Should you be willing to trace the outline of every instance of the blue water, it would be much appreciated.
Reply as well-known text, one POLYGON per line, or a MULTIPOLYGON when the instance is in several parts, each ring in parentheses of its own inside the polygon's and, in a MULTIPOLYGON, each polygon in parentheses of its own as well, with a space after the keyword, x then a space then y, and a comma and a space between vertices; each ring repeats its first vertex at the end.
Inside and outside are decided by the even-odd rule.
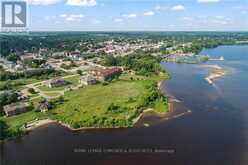
POLYGON ((164 120, 147 128, 113 129, 77 132, 72 132, 59 125, 53 124, 37 129, 29 134, 19 139, 11 140, 0 145, 0 164, 6 165, 10 164, 41 165, 39 164, 53 165, 57 164, 64 165, 99 164, 118 164, 129 165, 133 164, 152 165, 166 164, 173 165, 248 165, 248 54, 248 46, 223 46, 213 49, 205 49, 200 53, 217 57, 224 56, 226 61, 212 61, 205 64, 217 64, 224 68, 226 75, 218 79, 211 85, 204 79, 208 74, 208 69, 204 68, 200 65, 164 63, 161 65, 168 70, 173 78, 165 83, 167 89, 189 109, 193 112, 180 118, 167 121, 164 120), (174 150, 173 154, 162 153, 75 153, 73 149, 90 149, 106 148, 123 149, 148 149, 154 148, 161 149, 174 150))

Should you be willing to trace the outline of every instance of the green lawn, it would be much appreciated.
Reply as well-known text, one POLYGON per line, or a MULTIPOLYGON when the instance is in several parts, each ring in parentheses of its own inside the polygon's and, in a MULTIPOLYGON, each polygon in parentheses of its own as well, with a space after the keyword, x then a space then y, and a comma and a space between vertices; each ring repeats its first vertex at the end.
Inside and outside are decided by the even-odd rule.
POLYGON ((46 92, 55 91, 61 91, 65 89, 67 87, 69 86, 67 86, 55 87, 51 88, 45 85, 37 87, 42 91, 46 92))
POLYGON ((71 77, 65 79, 66 81, 70 83, 70 85, 75 85, 75 86, 79 84, 79 80, 80 76, 78 75, 71 77))
POLYGON ((169 111, 167 102, 161 99, 159 100, 157 100, 155 101, 154 110, 159 113, 164 113, 169 111))
POLYGON ((51 92, 53 93, 49 92, 51 93, 44 93, 47 95, 51 97, 56 97, 60 96, 60 93, 56 92, 51 92))
POLYGON ((28 79, 22 79, 14 80, 4 81, 0 81, 0 86, 4 86, 7 82, 9 85, 9 87, 10 85, 12 89, 19 90, 23 89, 25 85, 33 83, 39 82, 40 80, 30 78, 28 79))
POLYGON ((30 111, 16 116, 10 117, 0 117, 0 120, 4 121, 7 125, 8 127, 7 131, 9 135, 7 136, 15 136, 18 132, 19 129, 26 123, 32 121, 36 119, 43 119, 48 117, 49 113, 45 113, 30 111))
MULTIPOLYGON (((66 92, 64 98, 64 102, 62 103, 55 102, 55 107, 47 113, 40 113, 32 111, 12 117, 0 117, 8 126, 8 131, 15 133, 22 126, 26 123, 38 119, 48 118, 57 120, 70 125, 70 126, 75 128, 84 127, 125 127, 132 126, 132 120, 140 114, 144 109, 152 106, 157 112, 164 112, 168 111, 167 102, 162 99, 156 100, 150 104, 149 100, 147 105, 147 97, 151 96, 150 88, 154 83, 154 79, 159 80, 159 76, 150 78, 139 76, 132 76, 133 80, 130 79, 130 75, 124 74, 118 78, 120 79, 111 82, 107 85, 99 84, 85 87, 74 91, 66 92)), ((76 78, 72 77, 71 81, 76 83, 76 78)), ((54 93, 50 94, 54 96, 54 93)))
POLYGON ((141 101, 141 97, 146 94, 147 90, 146 90, 145 86, 149 85, 150 81, 117 81, 113 82, 106 86, 100 85, 89 86, 85 88, 80 89, 76 91, 65 93, 65 103, 56 107, 52 112, 56 113, 56 118, 73 126, 74 125, 78 124, 81 126, 90 126, 94 125, 97 119, 101 120, 102 119, 108 120, 109 119, 116 119, 125 120, 134 113, 136 109, 135 107, 139 105, 141 101), (110 112, 107 110, 111 102, 119 106, 125 108, 125 110, 116 112, 110 112), (130 101, 130 99, 135 99, 135 101, 130 101), (95 121, 92 120, 94 117, 95 121))

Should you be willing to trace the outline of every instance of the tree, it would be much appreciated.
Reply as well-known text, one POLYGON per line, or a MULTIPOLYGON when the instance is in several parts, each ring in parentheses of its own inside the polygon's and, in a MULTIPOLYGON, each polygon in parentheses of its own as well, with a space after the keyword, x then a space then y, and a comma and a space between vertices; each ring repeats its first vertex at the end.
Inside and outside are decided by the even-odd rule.
POLYGON ((107 55, 106 57, 105 55, 104 61, 104 65, 109 66, 116 66, 117 65, 117 61, 115 57, 112 55, 107 55))
POLYGON ((82 75, 82 70, 77 70, 77 74, 82 75))
POLYGON ((34 94, 36 93, 34 89, 33 88, 29 88, 28 91, 29 93, 34 94))
POLYGON ((11 54, 7 56, 7 60, 14 62, 15 62, 20 59, 19 56, 14 53, 11 53, 11 54))

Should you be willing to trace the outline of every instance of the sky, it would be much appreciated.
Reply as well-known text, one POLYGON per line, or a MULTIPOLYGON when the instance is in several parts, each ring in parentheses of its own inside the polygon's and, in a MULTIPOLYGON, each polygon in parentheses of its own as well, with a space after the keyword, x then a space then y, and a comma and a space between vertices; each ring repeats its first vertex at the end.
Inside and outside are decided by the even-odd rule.
POLYGON ((35 31, 248 31, 248 0, 28 0, 28 19, 29 29, 35 31))

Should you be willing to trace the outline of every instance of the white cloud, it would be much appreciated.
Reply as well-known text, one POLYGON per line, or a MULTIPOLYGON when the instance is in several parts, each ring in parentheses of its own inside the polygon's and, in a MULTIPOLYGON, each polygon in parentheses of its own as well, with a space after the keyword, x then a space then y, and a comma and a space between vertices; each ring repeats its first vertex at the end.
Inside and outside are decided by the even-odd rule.
POLYGON ((170 9, 170 7, 166 6, 156 5, 154 8, 154 10, 158 11, 170 9))
POLYGON ((53 20, 54 20, 58 17, 54 16, 45 16, 44 19, 48 21, 53 20))
POLYGON ((123 22, 123 19, 117 18, 113 20, 115 21, 113 22, 123 22))
POLYGON ((191 17, 183 17, 182 19, 185 21, 193 21, 195 19, 191 17))
POLYGON ((69 14, 71 15, 66 14, 62 14, 58 16, 61 18, 62 18, 67 21, 80 21, 83 17, 84 19, 84 15, 80 14, 69 14))
POLYGON ((159 5, 157 5, 157 7, 156 5, 154 9, 157 10, 161 10, 162 7, 159 5))
POLYGON ((77 6, 88 7, 95 6, 97 4, 96 0, 67 0, 67 5, 73 6, 77 6))
POLYGON ((59 15, 59 17, 63 18, 67 17, 67 14, 63 14, 59 15))
POLYGON ((222 16, 215 16, 216 19, 224 19, 226 17, 222 16))
POLYGON ((182 5, 177 5, 171 8, 171 9, 176 11, 180 11, 185 10, 185 7, 182 5))
POLYGON ((128 14, 121 15, 124 17, 127 18, 136 18, 138 16, 136 14, 132 13, 128 14))
POLYGON ((152 11, 147 11, 149 12, 145 12, 144 15, 147 16, 153 16, 154 14, 154 12, 152 11))
POLYGON ((198 0, 199 3, 215 3, 220 2, 220 0, 198 0))
POLYGON ((224 20, 212 20, 212 23, 216 24, 225 25, 229 24, 231 22, 224 20))
POLYGON ((28 3, 34 5, 52 5, 57 3, 61 1, 62 0, 27 0, 28 3))
POLYGON ((248 11, 244 10, 240 12, 242 13, 240 14, 248 14, 248 11))
POLYGON ((102 21, 95 19, 93 21, 92 19, 92 24, 101 24, 102 22, 102 21))

